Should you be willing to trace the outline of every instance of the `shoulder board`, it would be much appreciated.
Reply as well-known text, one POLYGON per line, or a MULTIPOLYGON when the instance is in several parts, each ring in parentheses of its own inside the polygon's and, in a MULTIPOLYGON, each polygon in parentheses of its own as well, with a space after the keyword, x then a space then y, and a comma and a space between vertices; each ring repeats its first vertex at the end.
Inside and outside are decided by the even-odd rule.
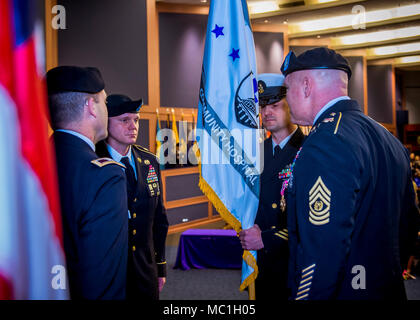
POLYGON ((147 153, 155 157, 157 156, 154 154, 146 148, 143 147, 138 145, 133 145, 134 147, 140 151, 147 153))
POLYGON ((96 159, 91 161, 91 163, 97 165, 99 167, 103 167, 110 164, 115 164, 120 166, 124 168, 127 168, 124 165, 118 162, 117 162, 110 158, 108 158, 104 157, 106 158, 102 158, 96 159))

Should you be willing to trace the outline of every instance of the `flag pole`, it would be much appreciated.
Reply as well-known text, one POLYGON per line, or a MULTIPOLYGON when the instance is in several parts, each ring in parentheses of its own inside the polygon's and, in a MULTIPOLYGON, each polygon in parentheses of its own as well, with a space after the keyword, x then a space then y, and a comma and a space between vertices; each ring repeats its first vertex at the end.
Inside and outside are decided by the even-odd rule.
POLYGON ((249 300, 256 300, 255 287, 255 281, 253 281, 253 282, 249 284, 248 289, 249 296, 249 300))

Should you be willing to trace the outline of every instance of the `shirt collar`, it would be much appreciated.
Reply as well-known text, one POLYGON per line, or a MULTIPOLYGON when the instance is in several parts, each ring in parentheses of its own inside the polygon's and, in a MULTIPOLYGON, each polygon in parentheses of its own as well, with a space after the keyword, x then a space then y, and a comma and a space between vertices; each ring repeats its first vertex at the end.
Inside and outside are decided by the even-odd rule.
POLYGON ((278 144, 276 144, 274 141, 274 139, 272 139, 273 154, 274 156, 275 147, 278 145, 280 146, 280 149, 283 149, 284 147, 288 142, 294 133, 296 132, 297 128, 296 128, 291 134, 284 139, 278 144))
POLYGON ((130 164, 133 165, 132 160, 132 159, 131 153, 132 155, 131 146, 130 145, 128 153, 126 155, 122 155, 112 147, 108 144, 106 144, 108 151, 112 159, 118 162, 121 162, 121 159, 124 157, 128 157, 130 164))
POLYGON ((317 114, 315 117, 313 124, 314 125, 319 117, 321 116, 321 114, 329 108, 331 107, 338 102, 342 100, 350 100, 350 97, 346 96, 340 96, 330 101, 326 104, 321 109, 317 114))
POLYGON ((61 129, 57 129, 56 132, 64 132, 70 134, 79 138, 86 142, 95 153, 95 144, 87 137, 77 132, 71 130, 61 129))

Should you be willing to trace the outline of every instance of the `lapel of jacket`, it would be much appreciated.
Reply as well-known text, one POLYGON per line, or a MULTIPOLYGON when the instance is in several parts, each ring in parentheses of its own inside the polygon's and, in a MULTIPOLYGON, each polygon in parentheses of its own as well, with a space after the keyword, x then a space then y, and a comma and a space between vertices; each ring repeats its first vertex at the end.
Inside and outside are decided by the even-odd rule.
POLYGON ((137 178, 137 193, 144 192, 146 191, 145 185, 148 172, 148 165, 145 164, 140 152, 133 146, 131 148, 136 168, 137 178))

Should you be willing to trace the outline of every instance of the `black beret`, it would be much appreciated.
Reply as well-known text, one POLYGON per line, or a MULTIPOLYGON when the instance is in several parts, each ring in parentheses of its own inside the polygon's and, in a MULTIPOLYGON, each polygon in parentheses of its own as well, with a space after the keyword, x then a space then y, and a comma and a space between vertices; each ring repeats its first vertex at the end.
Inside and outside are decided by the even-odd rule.
POLYGON ((48 94, 52 94, 66 92, 74 92, 97 93, 103 90, 105 86, 103 79, 100 72, 97 68, 91 67, 65 66, 60 66, 47 71, 46 78, 48 90, 48 94))
POLYGON ((273 104, 283 99, 286 95, 286 89, 283 85, 284 81, 284 76, 280 74, 267 73, 263 74, 260 74, 257 76, 258 80, 259 104, 262 108, 269 104, 273 104))
POLYGON ((135 101, 131 100, 128 96, 117 94, 112 94, 107 97, 106 102, 107 107, 108 111, 108 117, 113 117, 121 115, 125 113, 137 113, 140 109, 143 104, 142 99, 137 100, 135 101))
POLYGON ((291 50, 288 55, 287 55, 281 67, 281 71, 283 74, 285 76, 296 71, 311 69, 334 69, 341 70, 347 73, 349 79, 351 78, 352 72, 348 62, 344 57, 333 50, 323 47, 319 47, 304 52, 297 57, 291 50))

